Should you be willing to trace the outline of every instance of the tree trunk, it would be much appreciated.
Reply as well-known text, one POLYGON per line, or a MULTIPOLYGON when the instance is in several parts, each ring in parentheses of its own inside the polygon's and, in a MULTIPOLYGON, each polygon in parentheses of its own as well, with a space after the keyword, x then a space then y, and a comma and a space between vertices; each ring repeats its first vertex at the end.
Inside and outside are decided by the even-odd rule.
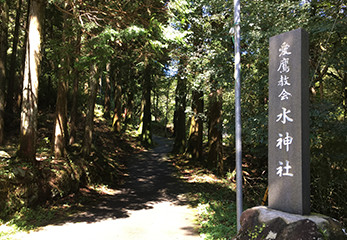
POLYGON ((37 103, 38 105, 38 81, 41 58, 42 25, 45 6, 45 1, 39 0, 32 0, 30 4, 29 19, 29 28, 28 37, 26 45, 26 54, 23 85, 21 118, 20 137, 20 146, 19 153, 21 158, 31 161, 35 161, 36 147, 37 115, 38 113, 37 103))
POLYGON ((114 101, 114 107, 115 105, 114 112, 113 121, 112 128, 113 126, 113 131, 117 133, 120 133, 121 129, 122 111, 122 105, 121 101, 122 93, 122 89, 120 85, 120 84, 117 83, 116 82, 114 96, 115 94, 114 101))
POLYGON ((27 50, 27 46, 29 27, 29 22, 30 14, 31 0, 27 0, 29 1, 26 1, 26 12, 25 10, 26 15, 25 26, 22 28, 25 29, 24 34, 23 47, 22 45, 23 50, 20 59, 21 64, 20 65, 19 78, 18 76, 19 81, 17 87, 16 85, 14 90, 15 98, 15 109, 19 112, 21 112, 22 103, 23 99, 22 95, 23 93, 23 86, 24 76, 26 57, 27 50))
POLYGON ((126 107, 124 113, 124 126, 125 130, 127 128, 127 124, 132 120, 133 114, 134 94, 133 92, 129 92, 127 96, 127 102, 126 107))
POLYGON ((18 45, 19 37, 20 20, 22 4, 22 0, 18 0, 16 8, 16 12, 15 27, 13 35, 12 54, 11 53, 10 63, 10 67, 8 77, 8 83, 6 101, 6 112, 8 116, 8 121, 6 122, 11 122, 13 118, 12 116, 14 103, 14 86, 16 86, 16 65, 17 67, 16 61, 18 45))
POLYGON ((91 70, 89 81, 89 94, 85 124, 84 136, 82 150, 82 155, 85 157, 89 156, 91 152, 92 140, 93 127, 94 127, 93 123, 94 117, 94 111, 97 92, 98 82, 97 72, 97 68, 94 63, 93 65, 92 63, 91 70))
POLYGON ((136 89, 133 79, 137 78, 136 77, 133 70, 131 66, 129 66, 127 77, 128 81, 129 84, 125 86, 129 89, 131 90, 127 91, 126 98, 126 106, 124 112, 124 127, 126 130, 128 122, 131 122, 133 116, 134 102, 134 93, 135 91, 130 89, 136 89))
POLYGON ((191 155, 191 157, 194 161, 196 160, 200 160, 201 156, 202 156, 203 146, 203 118, 202 120, 203 114, 204 103, 203 100, 203 92, 198 90, 194 90, 192 93, 192 105, 193 115, 191 118, 190 129, 189 133, 188 144, 187 153, 191 155))
POLYGON ((64 78, 64 74, 62 74, 60 79, 59 79, 57 96, 56 109, 55 123, 54 128, 54 137, 53 144, 54 154, 56 158, 58 158, 65 157, 66 153, 67 131, 67 90, 68 86, 67 82, 64 78))
MULTIPOLYGON (((72 103, 72 105, 70 115, 70 132, 69 145, 71 145, 75 143, 77 131, 77 126, 78 106, 78 97, 79 83, 80 73, 79 71, 75 66, 72 71, 73 81, 72 103)), ((75 61, 78 62, 78 57, 80 54, 81 33, 80 31, 79 31, 77 35, 75 53, 75 57, 76 55, 75 61)))
POLYGON ((175 137, 174 144, 172 152, 175 153, 182 153, 185 151, 186 139, 186 116, 185 112, 186 108, 186 78, 183 76, 182 71, 184 67, 184 64, 181 64, 180 71, 178 74, 178 79, 177 83, 175 104, 174 123, 174 133, 175 137))
POLYGON ((4 117, 5 109, 5 97, 6 69, 6 63, 8 44, 8 3, 9 2, 5 1, 0 5, 0 18, 1 22, 0 29, 0 144, 2 144, 4 139, 4 121, 5 115, 4 117))
MULTIPOLYGON (((61 53, 61 67, 59 70, 59 78, 57 95, 56 108, 55 124, 54 129, 54 134, 53 147, 55 158, 61 158, 66 156, 66 149, 68 137, 67 122, 67 104, 68 80, 70 65, 69 54, 66 50, 61 53)), ((66 46, 71 43, 66 37, 66 33, 65 31, 69 29, 69 25, 67 21, 68 17, 66 13, 62 13, 64 14, 64 30, 62 39, 62 43, 66 46)))
POLYGON ((216 169, 218 174, 222 174, 223 170, 223 164, 222 141, 222 90, 218 89, 210 93, 209 116, 209 128, 208 141, 209 145, 208 162, 208 169, 216 169))
POLYGON ((168 83, 166 94, 166 101, 165 106, 166 104, 165 116, 165 120, 164 124, 165 130, 165 137, 168 137, 168 117, 169 111, 170 91, 170 83, 168 83))
POLYGON ((144 72, 143 87, 142 105, 140 129, 140 136, 141 140, 145 146, 149 146, 152 145, 152 138, 151 117, 151 72, 150 67, 148 64, 144 72))
POLYGON ((77 128, 77 117, 78 113, 77 109, 78 109, 77 103, 78 97, 78 87, 79 83, 78 70, 76 69, 73 70, 74 73, 73 74, 74 78, 73 83, 72 103, 72 105, 70 115, 70 128, 69 145, 73 145, 74 144, 76 140, 77 128))
POLYGON ((104 91, 104 115, 103 113, 104 118, 109 119, 110 117, 111 98, 110 94, 111 90, 110 74, 110 63, 107 63, 106 66, 106 72, 104 86, 105 86, 104 91))
POLYGON ((154 121, 156 122, 160 121, 160 117, 159 102, 159 96, 157 92, 157 91, 154 90, 153 93, 153 101, 154 105, 153 110, 154 121))

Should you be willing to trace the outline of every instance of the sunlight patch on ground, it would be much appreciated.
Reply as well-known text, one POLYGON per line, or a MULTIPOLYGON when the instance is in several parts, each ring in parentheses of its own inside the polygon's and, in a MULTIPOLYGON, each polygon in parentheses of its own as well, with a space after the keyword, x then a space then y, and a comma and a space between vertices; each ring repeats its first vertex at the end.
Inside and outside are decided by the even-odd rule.
POLYGON ((168 201, 150 203, 151 208, 134 211, 129 211, 129 218, 107 219, 102 221, 90 223, 85 222, 71 223, 67 223, 63 225, 51 225, 44 227, 41 231, 26 233, 15 234, 14 239, 31 240, 78 239, 90 240, 101 239, 106 240, 110 239, 143 240, 170 240, 179 239, 186 240, 201 239, 196 231, 197 226, 193 221, 195 214, 194 210, 186 206, 180 206, 168 201))
POLYGON ((192 175, 188 177, 187 181, 190 183, 200 182, 213 183, 222 183, 222 180, 218 179, 215 175, 211 174, 204 174, 200 175, 192 175))
POLYGON ((18 232, 15 227, 7 224, 4 224, 0 225, 0 239, 2 240, 13 239, 12 236, 13 235, 18 232))
POLYGON ((186 180, 187 182, 192 183, 217 183, 221 184, 224 183, 223 179, 221 179, 217 177, 213 174, 208 172, 204 173, 205 172, 201 172, 197 169, 186 169, 182 171, 183 175, 181 178, 186 180))
POLYGON ((97 185, 93 186, 90 186, 88 187, 94 190, 103 195, 113 195, 121 193, 121 190, 114 189, 107 187, 109 186, 103 185, 97 185))

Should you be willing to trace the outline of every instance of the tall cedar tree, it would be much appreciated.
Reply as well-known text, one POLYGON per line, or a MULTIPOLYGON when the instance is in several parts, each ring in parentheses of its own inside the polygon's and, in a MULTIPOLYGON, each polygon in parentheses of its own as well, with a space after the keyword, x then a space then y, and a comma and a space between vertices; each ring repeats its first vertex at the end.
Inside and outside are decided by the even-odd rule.
POLYGON ((218 174, 223 174, 223 162, 222 139, 222 89, 211 89, 210 97, 209 110, 209 117, 208 140, 209 149, 208 156, 208 167, 211 169, 216 169, 218 174))
POLYGON ((122 96, 122 88, 120 84, 119 84, 117 80, 115 83, 114 92, 114 103, 115 109, 114 107, 113 125, 112 123, 113 130, 114 132, 119 133, 121 130, 121 123, 122 117, 121 119, 122 113, 122 104, 121 100, 122 96))
POLYGON ((91 64, 91 70, 89 78, 89 96, 87 106, 87 111, 85 121, 84 137, 83 139, 82 154, 84 157, 88 157, 90 155, 91 151, 92 143, 92 139, 94 124, 94 111, 95 105, 98 86, 98 72, 96 64, 91 64))
POLYGON ((9 11, 8 6, 8 1, 5 1, 1 4, 0 9, 0 18, 1 22, 0 29, 0 144, 2 144, 4 139, 4 121, 5 115, 4 117, 5 103, 5 93, 6 71, 6 60, 7 56, 8 40, 8 16, 9 18, 8 11, 9 11))
POLYGON ((186 108, 186 104, 187 80, 183 73, 186 66, 186 62, 183 58, 180 60, 184 61, 180 64, 179 71, 177 77, 177 82, 176 93, 175 104, 176 106, 174 116, 174 132, 175 138, 174 142, 173 151, 175 153, 182 153, 185 151, 186 143, 186 114, 185 112, 186 108))
POLYGON ((204 108, 203 93, 203 91, 199 90, 193 90, 192 95, 192 108, 193 114, 190 121, 190 127, 187 148, 187 153, 190 154, 192 159, 196 161, 200 160, 202 156, 203 148, 203 121, 202 117, 204 108))
POLYGON ((20 34, 19 35, 20 25, 20 21, 22 10, 22 0, 18 0, 17 3, 16 10, 15 27, 13 35, 12 51, 11 55, 10 60, 9 70, 7 78, 7 85, 6 106, 6 110, 8 122, 11 122, 13 118, 12 114, 13 112, 14 102, 15 98, 15 87, 18 85, 16 75, 17 61, 17 54, 19 38, 20 34))
POLYGON ((141 124, 140 129, 141 133, 140 137, 143 144, 147 146, 152 145, 152 138, 151 117, 151 84, 152 78, 151 71, 151 67, 147 60, 146 61, 146 66, 144 70, 143 83, 143 90, 142 103, 141 110, 142 108, 141 119, 141 124))
MULTIPOLYGON (((76 140, 77 130, 78 105, 79 82, 80 76, 79 78, 80 72, 77 67, 73 67, 72 72, 73 79, 72 98, 72 104, 70 112, 70 119, 69 126, 70 130, 69 143, 70 145, 74 144, 76 140)), ((80 54, 81 50, 81 39, 82 35, 80 30, 77 33, 76 39, 74 42, 74 56, 76 56, 72 62, 78 63, 78 58, 80 54)))
POLYGON ((46 1, 42 0, 32 0, 30 3, 28 22, 29 25, 28 36, 26 44, 26 53, 24 74, 22 98, 21 122, 20 133, 20 145, 19 154, 21 158, 31 161, 35 161, 36 145, 38 105, 38 90, 40 67, 42 55, 41 54, 42 30, 46 1))
POLYGON ((106 65, 106 74, 104 80, 104 112, 103 116, 107 119, 111 118, 110 117, 111 99, 111 88, 110 71, 110 65, 112 65, 108 62, 106 65))
POLYGON ((67 12, 63 12, 63 17, 64 21, 63 26, 62 43, 66 45, 61 52, 61 67, 59 70, 59 78, 57 95, 56 108, 55 122, 54 127, 54 135, 53 146, 54 154, 56 158, 65 157, 66 153, 66 147, 68 138, 67 123, 67 101, 68 81, 67 81, 69 74, 69 68, 70 66, 69 61, 70 57, 66 49, 69 47, 67 46, 71 41, 65 36, 67 35, 66 31, 69 31, 69 26, 68 17, 66 13, 67 12))

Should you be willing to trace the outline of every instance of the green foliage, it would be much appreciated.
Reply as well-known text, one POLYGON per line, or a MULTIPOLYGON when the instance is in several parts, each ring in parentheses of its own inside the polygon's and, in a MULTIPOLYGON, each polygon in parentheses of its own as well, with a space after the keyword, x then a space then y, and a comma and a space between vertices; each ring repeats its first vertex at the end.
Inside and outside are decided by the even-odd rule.
POLYGON ((267 148, 267 128, 268 96, 268 54, 269 38, 274 35, 300 27, 304 27, 307 21, 307 11, 306 7, 300 6, 298 1, 248 1, 242 3, 241 9, 244 17, 241 22, 242 48, 244 52, 242 59, 242 113, 244 150, 247 154, 251 154, 263 159, 267 159, 267 151, 263 151, 267 148))
POLYGON ((236 208, 234 204, 228 201, 227 202, 219 201, 213 201, 203 204, 199 204, 197 208, 199 216, 199 220, 201 227, 200 232, 204 239, 209 240, 218 240, 216 239, 224 240, 231 239, 231 237, 236 235, 237 232, 235 222, 236 224, 236 208))
POLYGON ((347 173, 347 151, 346 147, 347 137, 347 125, 345 121, 339 121, 340 116, 339 111, 335 109, 335 104, 325 102, 323 103, 315 104, 311 106, 311 117, 312 121, 311 128, 311 190, 314 197, 311 199, 312 203, 312 207, 315 212, 323 213, 330 216, 333 216, 338 219, 343 220, 343 216, 346 211, 346 207, 344 203, 347 201, 346 191, 345 187, 347 183, 346 175, 347 173), (322 204, 323 202, 327 204, 322 204))
POLYGON ((129 41, 148 36, 148 30, 140 26, 132 25, 121 31, 120 33, 120 37, 125 41, 129 41))
POLYGON ((20 232, 25 232, 36 229, 47 224, 52 222, 57 221, 59 216, 63 216, 62 209, 51 207, 46 208, 42 207, 32 208, 23 207, 21 210, 13 214, 12 218, 6 222, 0 219, 0 239, 2 240, 13 239, 13 235, 14 235, 20 232))
POLYGON ((36 228, 52 220, 57 217, 56 216, 57 210, 53 209, 48 209, 40 207, 34 209, 32 208, 23 208, 18 212, 14 215, 14 216, 7 224, 15 226, 15 229, 21 231, 28 231, 36 228))
POLYGON ((198 215, 198 222, 200 226, 199 231, 203 239, 214 240, 220 239, 221 240, 229 240, 237 234, 236 223, 235 194, 235 184, 225 178, 219 178, 210 172, 201 167, 193 166, 189 161, 184 158, 175 158, 175 166, 177 169, 181 179, 185 182, 188 190, 189 190, 187 196, 192 205, 196 207, 198 215))

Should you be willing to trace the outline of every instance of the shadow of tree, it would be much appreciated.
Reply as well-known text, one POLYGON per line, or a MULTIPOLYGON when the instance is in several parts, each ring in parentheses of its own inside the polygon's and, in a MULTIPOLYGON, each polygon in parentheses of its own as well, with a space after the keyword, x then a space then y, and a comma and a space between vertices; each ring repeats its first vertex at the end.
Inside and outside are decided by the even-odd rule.
POLYGON ((172 140, 154 136, 154 139, 157 144, 153 149, 135 154, 128 158, 126 162, 127 168, 127 174, 124 184, 108 193, 94 189, 86 188, 82 188, 79 193, 71 195, 63 199, 58 202, 58 211, 55 211, 56 217, 50 221, 40 222, 35 223, 37 227, 45 226, 50 224, 59 225, 69 222, 75 223, 80 222, 92 223, 108 219, 125 218, 129 217, 129 212, 134 210, 151 209, 153 203, 167 201, 177 205, 189 204, 196 207, 197 203, 194 197, 188 197, 197 194, 209 201, 215 201, 223 198, 234 200, 233 192, 226 187, 216 183, 197 182, 191 183, 179 178, 178 174, 173 174, 176 170, 167 159, 167 153, 171 151, 172 145, 172 140))
MULTIPOLYGON (((173 202, 176 204, 184 204, 184 200, 178 198, 179 195, 185 193, 185 187, 183 182, 179 181, 172 173, 174 169, 166 160, 167 153, 171 150, 172 144, 171 140, 155 136, 154 140, 158 143, 153 149, 139 153, 134 154, 125 161, 127 168, 127 173, 123 184, 116 189, 110 194, 90 188, 81 188, 78 194, 73 194, 58 201, 57 204, 59 210, 54 213, 58 216, 50 221, 32 223, 39 227, 51 224, 60 225, 69 222, 96 222, 106 219, 125 218, 129 217, 128 212, 134 210, 148 209, 152 208, 151 204, 156 202, 167 201, 173 202)), ((97 153, 96 157, 101 158, 97 153)), ((100 171, 99 175, 104 174, 100 171)))

